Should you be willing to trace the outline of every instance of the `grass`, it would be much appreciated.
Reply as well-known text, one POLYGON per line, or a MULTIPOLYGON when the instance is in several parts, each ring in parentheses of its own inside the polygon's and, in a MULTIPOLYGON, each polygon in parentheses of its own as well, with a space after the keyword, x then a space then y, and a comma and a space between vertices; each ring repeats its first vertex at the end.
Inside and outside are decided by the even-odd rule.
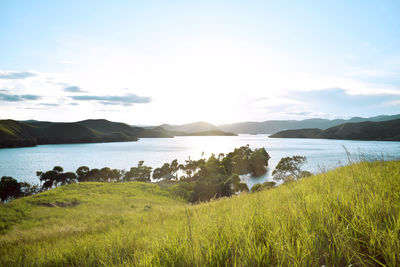
POLYGON ((349 266, 398 266, 400 259, 400 162, 390 162, 358 163, 265 191, 193 205, 187 204, 170 196, 167 189, 162 189, 156 185, 133 182, 116 184, 98 183, 83 183, 64 186, 35 196, 22 198, 0 206, 0 219, 3 223, 3 232, 0 236, 0 266, 75 266, 90 265, 113 266, 262 266, 349 266))

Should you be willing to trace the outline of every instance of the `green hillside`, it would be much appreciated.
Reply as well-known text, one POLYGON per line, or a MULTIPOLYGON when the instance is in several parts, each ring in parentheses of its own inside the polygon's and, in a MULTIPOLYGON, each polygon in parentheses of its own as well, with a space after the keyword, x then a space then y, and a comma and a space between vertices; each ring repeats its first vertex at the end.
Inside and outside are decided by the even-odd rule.
POLYGON ((246 194, 195 205, 190 205, 173 198, 166 188, 161 188, 157 185, 136 182, 122 183, 83 183, 64 186, 33 196, 21 198, 0 206, 0 216, 2 232, 0 236, 0 266, 83 266, 87 265, 106 266, 227 266, 350 266, 398 266, 400 259, 400 162, 359 163, 257 193, 246 194))
POLYGON ((325 130, 315 129, 302 129, 281 131, 270 136, 272 138, 310 138, 333 139, 362 140, 392 141, 400 141, 400 118, 395 120, 376 122, 371 122, 371 121, 355 123, 347 123, 332 127, 325 130))
POLYGON ((0 148, 9 147, 18 147, 33 146, 43 144, 87 143, 100 142, 109 142, 136 141, 141 137, 174 137, 166 131, 162 131, 149 129, 145 129, 140 127, 132 127, 126 124, 108 121, 103 119, 99 120, 90 120, 68 123, 33 121, 25 121, 23 122, 11 120, 0 120, 0 148))

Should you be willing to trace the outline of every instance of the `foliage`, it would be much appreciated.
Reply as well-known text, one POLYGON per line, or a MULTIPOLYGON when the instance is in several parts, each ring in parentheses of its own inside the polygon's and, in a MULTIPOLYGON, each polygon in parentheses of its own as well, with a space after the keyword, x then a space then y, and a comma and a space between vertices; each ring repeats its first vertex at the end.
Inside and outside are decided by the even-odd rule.
POLYGON ((213 154, 207 159, 192 160, 190 159, 185 161, 185 164, 180 165, 180 169, 186 174, 180 180, 194 184, 187 193, 178 192, 180 196, 185 195, 190 195, 190 198, 184 197, 193 203, 200 202, 222 197, 228 197, 239 192, 248 192, 249 190, 246 184, 240 182, 239 175, 250 173, 256 176, 266 173, 268 164, 269 156, 264 148, 252 150, 248 145, 236 149, 227 155, 219 154, 218 157, 213 154))
POLYGON ((45 172, 37 171, 37 175, 42 183, 42 188, 45 190, 62 185, 72 183, 77 181, 77 177, 75 173, 71 172, 66 172, 65 174, 63 168, 59 166, 55 166, 52 170, 45 172))
POLYGON ((124 176, 124 181, 133 181, 150 182, 151 180, 151 172, 152 168, 144 165, 144 161, 139 161, 137 167, 131 167, 130 171, 126 172, 124 176))
POLYGON ((275 181, 282 181, 286 183, 294 180, 298 180, 305 177, 309 176, 312 174, 310 172, 301 170, 301 168, 306 162, 306 157, 300 156, 295 156, 291 157, 285 157, 281 159, 275 169, 272 173, 273 176, 275 181))
POLYGON ((4 176, 1 178, 0 185, 0 197, 1 201, 5 201, 11 198, 16 198, 21 196, 22 194, 21 188, 21 184, 11 177, 4 176))
MULTIPOLYGON (((248 145, 236 149, 232 152, 225 155, 221 153, 218 157, 213 154, 207 159, 202 158, 197 160, 187 159, 184 164, 179 164, 176 159, 169 163, 164 163, 161 168, 157 168, 152 172, 152 168, 144 165, 144 161, 139 161, 136 167, 131 167, 129 171, 115 169, 111 169, 107 167, 100 169, 95 168, 91 169, 86 166, 82 166, 77 169, 75 173, 71 172, 65 172, 61 166, 56 166, 51 170, 44 172, 38 170, 37 174, 42 184, 40 190, 46 190, 63 185, 79 182, 127 182, 131 181, 150 182, 152 173, 154 179, 173 180, 177 182, 177 184, 172 183, 165 186, 173 186, 170 192, 175 192, 177 196, 193 203, 203 201, 207 201, 215 198, 228 197, 236 193, 244 192, 248 192, 249 190, 246 184, 240 181, 239 175, 249 173, 254 176, 258 176, 266 173, 268 164, 269 156, 264 148, 252 150, 248 145), (178 171, 183 174, 178 179, 178 171)), ((32 193, 37 193, 39 189, 38 187, 33 188, 28 186, 24 191, 32 193)))
POLYGON ((13 178, 11 177, 3 176, 0 181, 0 201, 5 202, 12 199, 37 193, 39 192, 39 187, 36 185, 32 185, 28 183, 24 182, 19 182, 13 178))
POLYGON ((177 179, 176 176, 175 176, 179 169, 179 167, 178 160, 176 159, 172 161, 171 164, 167 163, 164 163, 162 167, 154 169, 153 174, 153 179, 160 179, 162 178, 170 180, 170 178, 171 180, 174 176, 176 180, 177 179))
POLYGON ((251 187, 251 192, 254 193, 254 192, 258 192, 265 189, 270 189, 276 187, 276 183, 272 181, 267 181, 262 184, 257 184, 253 185, 252 189, 251 187))

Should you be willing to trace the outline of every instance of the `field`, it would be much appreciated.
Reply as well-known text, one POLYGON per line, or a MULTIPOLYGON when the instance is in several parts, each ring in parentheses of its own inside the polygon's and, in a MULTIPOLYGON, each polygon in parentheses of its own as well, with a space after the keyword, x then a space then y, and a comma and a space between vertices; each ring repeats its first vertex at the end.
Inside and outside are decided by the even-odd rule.
POLYGON ((220 199, 195 205, 191 205, 173 197, 167 188, 161 188, 157 185, 136 182, 122 183, 84 183, 67 185, 33 196, 21 198, 0 206, 0 266, 76 266, 89 265, 112 266, 257 266, 350 266, 397 266, 400 261, 400 162, 376 162, 372 163, 362 162, 317 175, 261 192, 220 199))

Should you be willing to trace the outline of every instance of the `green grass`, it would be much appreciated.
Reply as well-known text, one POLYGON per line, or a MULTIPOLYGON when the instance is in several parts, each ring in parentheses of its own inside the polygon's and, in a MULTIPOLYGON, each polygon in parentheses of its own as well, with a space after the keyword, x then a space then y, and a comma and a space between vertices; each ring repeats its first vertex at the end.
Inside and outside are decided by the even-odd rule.
POLYGON ((171 197, 167 191, 155 185, 134 182, 113 184, 99 183, 83 183, 64 186, 41 194, 16 200, 0 207, 0 220, 11 227, 3 227, 3 232, 0 236, 0 265, 5 266, 39 265, 44 266, 74 266, 91 265, 114 266, 124 265, 145 266, 277 266, 319 266, 324 264, 328 266, 360 266, 399 265, 400 257, 400 162, 376 162, 355 164, 273 189, 209 202, 197 205, 190 205, 171 197))

